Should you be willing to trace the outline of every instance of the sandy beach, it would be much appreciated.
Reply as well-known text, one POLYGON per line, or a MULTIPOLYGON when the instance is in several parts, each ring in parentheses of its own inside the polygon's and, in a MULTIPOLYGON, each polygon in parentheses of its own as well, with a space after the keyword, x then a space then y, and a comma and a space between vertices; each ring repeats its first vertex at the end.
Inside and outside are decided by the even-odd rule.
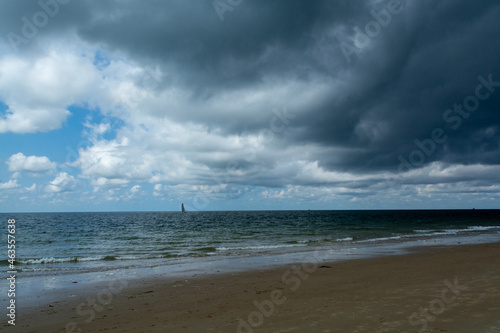
POLYGON ((279 332, 482 332, 493 333, 500 332, 500 243, 491 244, 419 248, 410 254, 330 263, 312 260, 302 265, 289 265, 273 269, 199 276, 183 280, 160 279, 137 281, 103 281, 102 286, 85 290, 70 298, 70 290, 58 293, 59 300, 38 307, 26 308, 18 313, 16 327, 3 325, 6 332, 279 332))

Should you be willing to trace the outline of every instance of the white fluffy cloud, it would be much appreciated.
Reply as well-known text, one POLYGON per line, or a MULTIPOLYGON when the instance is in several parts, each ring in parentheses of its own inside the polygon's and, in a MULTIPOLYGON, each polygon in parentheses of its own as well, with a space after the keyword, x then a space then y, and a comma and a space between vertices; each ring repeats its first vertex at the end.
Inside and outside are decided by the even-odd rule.
POLYGON ((69 114, 67 107, 73 104, 91 100, 91 93, 99 87, 99 71, 93 66, 91 61, 88 57, 54 51, 33 61, 29 59, 7 56, 0 59, 0 99, 9 107, 5 115, 0 120, 0 133, 12 132, 17 133, 23 133, 44 132, 60 128, 69 114))
POLYGON ((71 191, 75 189, 78 183, 78 181, 71 175, 65 172, 62 172, 57 175, 55 179, 50 182, 50 184, 45 187, 45 192, 50 193, 57 193, 71 191))
POLYGON ((147 192, 143 191, 142 186, 138 185, 134 185, 134 186, 130 188, 130 190, 125 193, 124 198, 125 199, 130 199, 135 198, 146 195, 146 193, 147 192))
POLYGON ((10 172, 23 172, 42 173, 50 171, 55 170, 56 166, 56 163, 52 162, 48 157, 44 156, 26 156, 20 152, 11 156, 6 163, 10 172))
POLYGON ((10 56, 0 56, 0 99, 8 108, 0 119, 0 133, 25 133, 46 132, 60 128, 70 114, 68 107, 75 105, 85 105, 91 108, 98 108, 105 114, 125 112, 131 107, 137 107, 150 93, 151 85, 146 79, 158 74, 158 79, 162 74, 148 68, 144 68, 120 58, 110 59, 104 67, 95 62, 97 47, 81 43, 73 44, 62 51, 60 45, 48 43, 47 51, 35 59, 10 56))
POLYGON ((0 183, 0 190, 5 190, 18 188, 19 187, 19 183, 18 185, 17 180, 9 180, 9 181, 4 183, 0 183))

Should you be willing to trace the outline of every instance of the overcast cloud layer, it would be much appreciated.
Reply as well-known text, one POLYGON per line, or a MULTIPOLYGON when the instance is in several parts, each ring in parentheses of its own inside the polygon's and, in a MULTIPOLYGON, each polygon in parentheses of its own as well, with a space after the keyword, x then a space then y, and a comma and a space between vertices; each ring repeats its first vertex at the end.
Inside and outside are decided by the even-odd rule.
POLYGON ((0 201, 2 211, 21 210, 176 210, 182 201, 189 210, 233 209, 498 208, 500 196, 500 3, 496 1, 442 0, 410 0, 308 1, 304 0, 134 1, 73 1, 64 0, 0 1, 0 130, 1 160, 0 201))

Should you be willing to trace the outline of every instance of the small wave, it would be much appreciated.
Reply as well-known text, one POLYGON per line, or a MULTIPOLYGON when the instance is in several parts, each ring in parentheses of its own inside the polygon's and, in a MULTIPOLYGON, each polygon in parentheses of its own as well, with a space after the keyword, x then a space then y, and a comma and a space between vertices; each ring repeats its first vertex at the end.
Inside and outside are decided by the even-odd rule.
POLYGON ((425 236, 446 235, 456 235, 457 233, 467 231, 467 229, 444 229, 429 230, 426 229, 422 230, 414 230, 415 234, 411 235, 404 235, 407 237, 415 236, 418 237, 425 236))
POLYGON ((301 246, 305 246, 307 244, 305 244, 300 241, 298 241, 298 242, 294 244, 292 243, 288 243, 276 245, 267 245, 239 247, 219 247, 216 249, 220 251, 239 250, 260 250, 273 249, 291 247, 301 246))
POLYGON ((476 231, 483 231, 495 229, 500 229, 500 226, 471 226, 467 227, 467 230, 476 231))
MULTIPOLYGON (((46 258, 26 259, 19 259, 16 261, 20 264, 32 265, 33 264, 45 264, 56 263, 73 262, 84 261, 84 258, 73 257, 57 258, 52 257, 48 257, 46 258)), ((99 259, 94 259, 97 260, 99 259)))
POLYGON ((161 255, 161 258, 176 258, 180 256, 178 254, 168 253, 163 253, 165 254, 161 255))
POLYGON ((391 240, 397 240, 409 238, 425 237, 432 236, 438 236, 455 235, 460 231, 458 230, 453 230, 449 230, 432 232, 425 232, 414 234, 405 234, 386 237, 382 237, 362 240, 356 241, 356 242, 360 243, 371 242, 375 242, 391 240))
POLYGON ((414 230, 414 234, 406 234, 387 237, 383 237, 363 240, 356 241, 361 243, 368 242, 374 242, 390 240, 395 240, 407 238, 423 237, 430 236, 445 236, 456 235, 462 233, 477 231, 483 231, 495 229, 499 229, 500 226, 470 226, 463 229, 428 229, 414 230))
POLYGON ((119 259, 113 256, 93 257, 73 257, 63 257, 59 258, 51 257, 42 258, 20 259, 15 260, 18 264, 27 265, 47 264, 60 263, 75 263, 79 262, 98 261, 102 260, 107 261, 116 260, 119 259))
POLYGON ((419 235, 416 236, 437 235, 455 235, 459 233, 478 231, 485 231, 489 230, 498 229, 500 228, 500 226, 468 226, 468 227, 461 229, 433 229, 435 230, 429 229, 415 230, 413 231, 419 235))
MULTIPOLYGON (((287 241, 284 243, 286 247, 288 245, 306 244, 314 242, 316 242, 316 240, 290 240, 292 241, 287 241)), ((280 246, 278 245, 278 247, 282 247, 280 246)))
POLYGON ((346 238, 342 238, 336 239, 336 242, 342 242, 353 241, 353 237, 344 237, 346 238))
POLYGON ((440 232, 444 232, 441 230, 437 230, 427 229, 423 229, 421 230, 414 230, 415 233, 427 233, 440 232))
POLYGON ((400 239, 406 237, 404 236, 393 236, 391 237, 384 237, 376 238, 361 240, 356 241, 356 243, 360 243, 375 242, 390 240, 395 240, 400 239))
POLYGON ((215 252, 217 251, 217 248, 213 247, 203 247, 201 248, 195 249, 195 251, 204 252, 206 253, 215 252))

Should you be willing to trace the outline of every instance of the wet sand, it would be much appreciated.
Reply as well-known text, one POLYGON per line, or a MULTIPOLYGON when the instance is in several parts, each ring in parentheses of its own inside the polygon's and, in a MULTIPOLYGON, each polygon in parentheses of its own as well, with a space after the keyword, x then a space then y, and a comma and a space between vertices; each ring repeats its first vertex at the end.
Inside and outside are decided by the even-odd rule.
POLYGON ((330 263, 316 261, 313 256, 306 264, 290 265, 272 269, 194 277, 186 280, 156 279, 137 281, 103 281, 102 285, 79 292, 76 296, 69 298, 69 291, 58 293, 59 300, 42 306, 25 309, 18 314, 15 327, 3 327, 5 332, 141 332, 448 332, 475 332, 500 333, 500 243, 433 248, 428 247, 410 254, 330 263))

